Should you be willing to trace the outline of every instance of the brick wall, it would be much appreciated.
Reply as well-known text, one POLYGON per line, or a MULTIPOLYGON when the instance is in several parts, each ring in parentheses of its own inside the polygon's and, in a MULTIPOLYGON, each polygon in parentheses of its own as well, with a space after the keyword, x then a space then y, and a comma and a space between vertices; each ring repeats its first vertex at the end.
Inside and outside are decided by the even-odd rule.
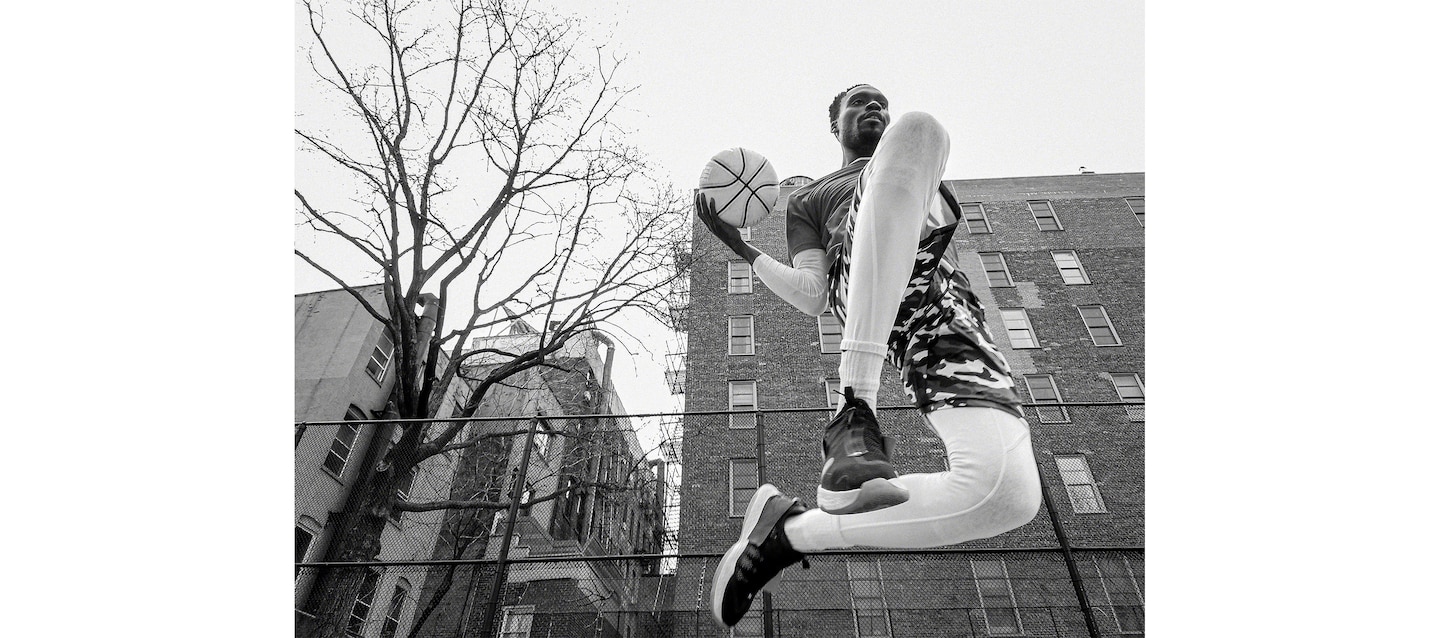
MULTIPOLYGON (((945 181, 960 203, 982 202, 993 233, 972 235, 961 225, 950 252, 986 307, 990 329, 1011 363, 1023 400, 1029 401, 1022 375, 1051 374, 1065 402, 1106 402, 1119 400, 1107 372, 1138 373, 1144 381, 1144 230, 1123 198, 1144 195, 1143 173, 945 181), (997 308, 1025 307, 1037 332, 1040 348, 1012 350, 997 308), (1093 345, 1076 305, 1104 305, 1122 345, 1111 347, 1093 345), (1050 253, 1054 250, 1075 250, 1091 284, 1064 285, 1050 253), (1015 287, 988 287, 978 252, 1004 253, 1015 287), (1048 199, 1064 231, 1039 231, 1026 201, 1048 199)), ((727 261, 737 258, 696 222, 694 247, 698 258, 689 290, 686 412, 728 409, 728 380, 756 380, 761 410, 825 407, 825 379, 837 377, 839 354, 820 354, 816 320, 795 310, 754 278, 752 294, 728 294, 727 261), (728 316, 755 315, 755 355, 728 355, 728 316)), ((1131 422, 1121 407, 1072 407, 1068 423, 1044 424, 1028 413, 1041 473, 1069 539, 1077 547, 1143 546, 1143 422, 1131 422), (1078 454, 1086 457, 1107 509, 1103 514, 1075 514, 1053 456, 1078 454)), ((679 536, 681 553, 723 551, 739 535, 740 519, 728 516, 729 458, 755 458, 756 430, 730 428, 725 415, 686 417, 683 443, 684 475, 679 536)), ((765 415, 765 480, 811 504, 820 463, 819 437, 829 415, 823 411, 765 415)), ((881 412, 882 429, 898 439, 896 462, 901 472, 943 470, 943 450, 912 409, 881 412)), ((1055 533, 1044 510, 1032 523, 1012 532, 964 547, 1013 548, 1055 545, 1055 533)), ((760 222, 753 230, 751 244, 784 263, 788 262, 783 212, 760 222)), ((1062 566, 1056 582, 1030 588, 1036 599, 1074 599, 1062 566)), ((881 406, 907 406, 893 370, 887 366, 879 397, 881 406)), ((690 585, 682 572, 677 579, 677 595, 684 596, 690 585)), ((917 616, 905 623, 926 622, 917 616)))

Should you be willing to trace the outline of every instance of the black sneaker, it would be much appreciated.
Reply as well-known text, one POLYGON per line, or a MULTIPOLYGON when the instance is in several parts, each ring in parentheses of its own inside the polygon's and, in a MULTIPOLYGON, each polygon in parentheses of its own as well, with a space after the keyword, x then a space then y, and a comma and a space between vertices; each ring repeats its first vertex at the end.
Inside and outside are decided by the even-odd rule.
POLYGON ((734 626, 743 617, 762 588, 785 568, 801 561, 806 569, 809 565, 803 555, 791 546, 783 531, 782 521, 807 509, 794 498, 785 497, 772 485, 767 483, 759 488, 748 504, 740 538, 723 556, 717 566, 712 585, 712 616, 725 627, 734 626))
POLYGON ((839 414, 828 424, 824 434, 822 449, 825 459, 817 489, 817 501, 821 510, 833 514, 854 514, 881 509, 907 502, 910 491, 889 480, 899 476, 889 459, 893 439, 881 435, 876 417, 869 405, 854 396, 853 388, 845 387, 844 391, 845 403, 839 414))

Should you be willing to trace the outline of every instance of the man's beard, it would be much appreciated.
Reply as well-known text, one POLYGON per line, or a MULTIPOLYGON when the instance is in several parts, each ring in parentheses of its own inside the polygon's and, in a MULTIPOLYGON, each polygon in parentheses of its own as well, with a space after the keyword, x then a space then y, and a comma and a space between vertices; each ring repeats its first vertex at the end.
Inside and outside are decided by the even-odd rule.
POLYGON ((873 154, 883 133, 883 130, 874 132, 862 131, 857 128, 846 132, 845 138, 842 142, 844 147, 857 151, 861 157, 867 157, 873 154))

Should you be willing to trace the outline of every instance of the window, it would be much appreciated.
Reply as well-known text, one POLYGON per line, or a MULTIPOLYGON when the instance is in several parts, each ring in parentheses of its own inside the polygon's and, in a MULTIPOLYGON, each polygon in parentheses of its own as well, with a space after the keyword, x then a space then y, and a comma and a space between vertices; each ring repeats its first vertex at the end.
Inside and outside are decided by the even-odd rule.
POLYGON ((751 315, 729 316, 729 355, 755 355, 754 344, 754 317, 751 315))
POLYGON ((504 606, 499 632, 499 638, 529 638, 534 610, 534 605, 504 606))
POLYGON ((733 260, 728 262, 729 294, 744 294, 751 293, 753 288, 753 273, 751 264, 743 260, 733 260))
POLYGON ((759 487, 758 478, 758 467, 756 459, 730 459, 730 494, 731 494, 729 515, 733 517, 743 516, 749 501, 759 487))
POLYGON ((531 507, 530 503, 534 493, 534 485, 530 481, 526 481, 520 499, 521 506, 517 509, 517 516, 529 516, 531 507))
POLYGON ((1092 560, 1101 583, 1106 602, 1111 608, 1112 614, 1120 633, 1144 633, 1143 587, 1128 559, 1123 556, 1105 558, 1093 557, 1092 560))
MULTIPOLYGON (((730 408, 733 411, 748 411, 757 409, 757 389, 755 380, 748 381, 730 381, 729 386, 730 408)), ((755 414, 731 414, 729 428, 755 428, 755 414)))
POLYGON ((1005 326, 1012 348, 1039 348, 1038 339, 1025 309, 1007 309, 1001 308, 1001 314, 1002 320, 1005 326))
POLYGON ((1145 201, 1145 197, 1127 197, 1125 200, 1141 226, 1144 227, 1145 201))
POLYGON ((366 367, 366 372, 372 379, 378 383, 382 382, 394 354, 394 343, 389 334, 388 328, 382 326, 379 340, 372 353, 366 367))
POLYGON ((764 627, 763 616, 758 613, 752 613, 745 616, 735 625, 731 629, 731 638, 757 638, 764 635, 764 627))
POLYGON ((832 313, 827 311, 817 317, 820 339, 820 350, 822 354, 839 353, 843 330, 839 321, 832 313))
POLYGON ((971 560, 971 566, 989 635, 1010 635, 1023 633, 1023 628, 1005 562, 1001 560, 971 560))
POLYGON ((964 222, 968 230, 972 234, 983 234, 992 232, 982 204, 978 203, 962 203, 960 206, 964 222))
POLYGON ((1091 306, 1076 306, 1095 346, 1117 346, 1122 345, 1114 328, 1103 306, 1095 305, 1091 306))
MULTIPOLYGON (((1048 374, 1025 375, 1024 379, 1033 403, 1060 403, 1062 400, 1052 376, 1048 374)), ((1068 412, 1065 407, 1036 407, 1040 423, 1062 423, 1069 422, 1068 412)))
POLYGON ((1144 388, 1138 374, 1130 373, 1110 373, 1111 380, 1121 401, 1142 403, 1139 405, 1125 405, 1127 416, 1131 422, 1144 422, 1144 388))
POLYGON ((994 287, 1013 287, 1013 282, 1003 255, 1003 253, 979 253, 989 286, 994 287))
POLYGON ((888 613, 882 593, 884 588, 878 563, 862 559, 853 559, 846 562, 854 613, 857 638, 887 638, 891 636, 888 613))
MULTIPOLYGON (((303 527, 297 525, 295 529, 295 562, 300 563, 304 562, 309 548, 314 539, 314 535, 303 527)), ((295 577, 298 578, 301 568, 297 565, 295 569, 295 577)))
POLYGON ((362 636, 365 624, 371 609, 379 574, 378 570, 372 568, 366 570, 363 578, 347 624, 346 636, 362 636))
POLYGON ((328 472, 337 477, 342 476, 347 460, 354 447, 359 431, 359 425, 347 423, 339 426, 335 439, 323 464, 323 468, 328 472))
POLYGON ((544 461, 552 441, 554 435, 549 426, 543 422, 537 423, 536 432, 533 440, 534 450, 539 460, 544 461))
POLYGON ((839 378, 830 378, 825 380, 826 390, 827 404, 832 411, 838 410, 843 402, 843 388, 839 378))
POLYGON ((1074 513, 1106 513, 1106 509, 1085 456, 1074 455, 1072 456, 1056 456, 1055 460, 1068 493, 1074 513))
POLYGON ((1063 282, 1068 285, 1087 284, 1091 283, 1077 256, 1076 251, 1052 251, 1052 256, 1063 282))
POLYGON ((406 579, 400 578, 392 594, 380 634, 380 638, 394 638, 398 629, 404 602, 408 595, 410 584, 406 579))
POLYGON ((1027 202, 1039 229, 1043 231, 1061 231, 1063 228, 1054 212, 1050 202, 1045 200, 1036 200, 1027 202))
MULTIPOLYGON (((417 469, 412 467, 404 476, 399 478, 396 484, 395 496, 398 501, 407 501, 409 497, 409 492, 413 484, 417 469)), ((403 515, 403 511, 397 508, 392 507, 390 514, 390 518, 395 521, 399 521, 403 515)))

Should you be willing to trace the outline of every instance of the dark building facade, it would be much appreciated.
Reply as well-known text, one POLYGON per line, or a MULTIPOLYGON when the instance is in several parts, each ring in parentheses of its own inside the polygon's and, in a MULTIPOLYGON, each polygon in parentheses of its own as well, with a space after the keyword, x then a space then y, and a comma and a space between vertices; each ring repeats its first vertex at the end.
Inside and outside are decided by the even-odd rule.
MULTIPOLYGON (((767 621, 771 635, 876 637, 1021 635, 1034 636, 1143 635, 1144 439, 1144 173, 1075 175, 944 181, 964 211, 947 257, 967 276, 986 309, 987 323, 1009 361, 1023 401, 1040 405, 1025 408, 1049 502, 1032 523, 998 537, 932 552, 851 553, 817 557, 808 571, 792 567, 772 588, 768 618, 759 608, 730 633, 699 622, 676 628, 675 635, 762 635, 767 621)), ((819 441, 838 382, 839 330, 831 319, 805 316, 766 289, 749 267, 696 223, 686 325, 684 471, 678 536, 680 553, 701 558, 682 560, 676 572, 675 609, 705 610, 713 559, 738 537, 744 503, 762 479, 812 505, 821 459, 819 441), (733 411, 737 414, 694 414, 707 411, 733 411)), ((898 439, 895 461, 902 473, 943 470, 943 448, 904 399, 895 371, 887 365, 879 396, 881 427, 898 439)), ((783 209, 750 229, 751 243, 784 263, 788 260, 783 209)), ((782 199, 809 178, 795 177, 782 186, 782 199)))

